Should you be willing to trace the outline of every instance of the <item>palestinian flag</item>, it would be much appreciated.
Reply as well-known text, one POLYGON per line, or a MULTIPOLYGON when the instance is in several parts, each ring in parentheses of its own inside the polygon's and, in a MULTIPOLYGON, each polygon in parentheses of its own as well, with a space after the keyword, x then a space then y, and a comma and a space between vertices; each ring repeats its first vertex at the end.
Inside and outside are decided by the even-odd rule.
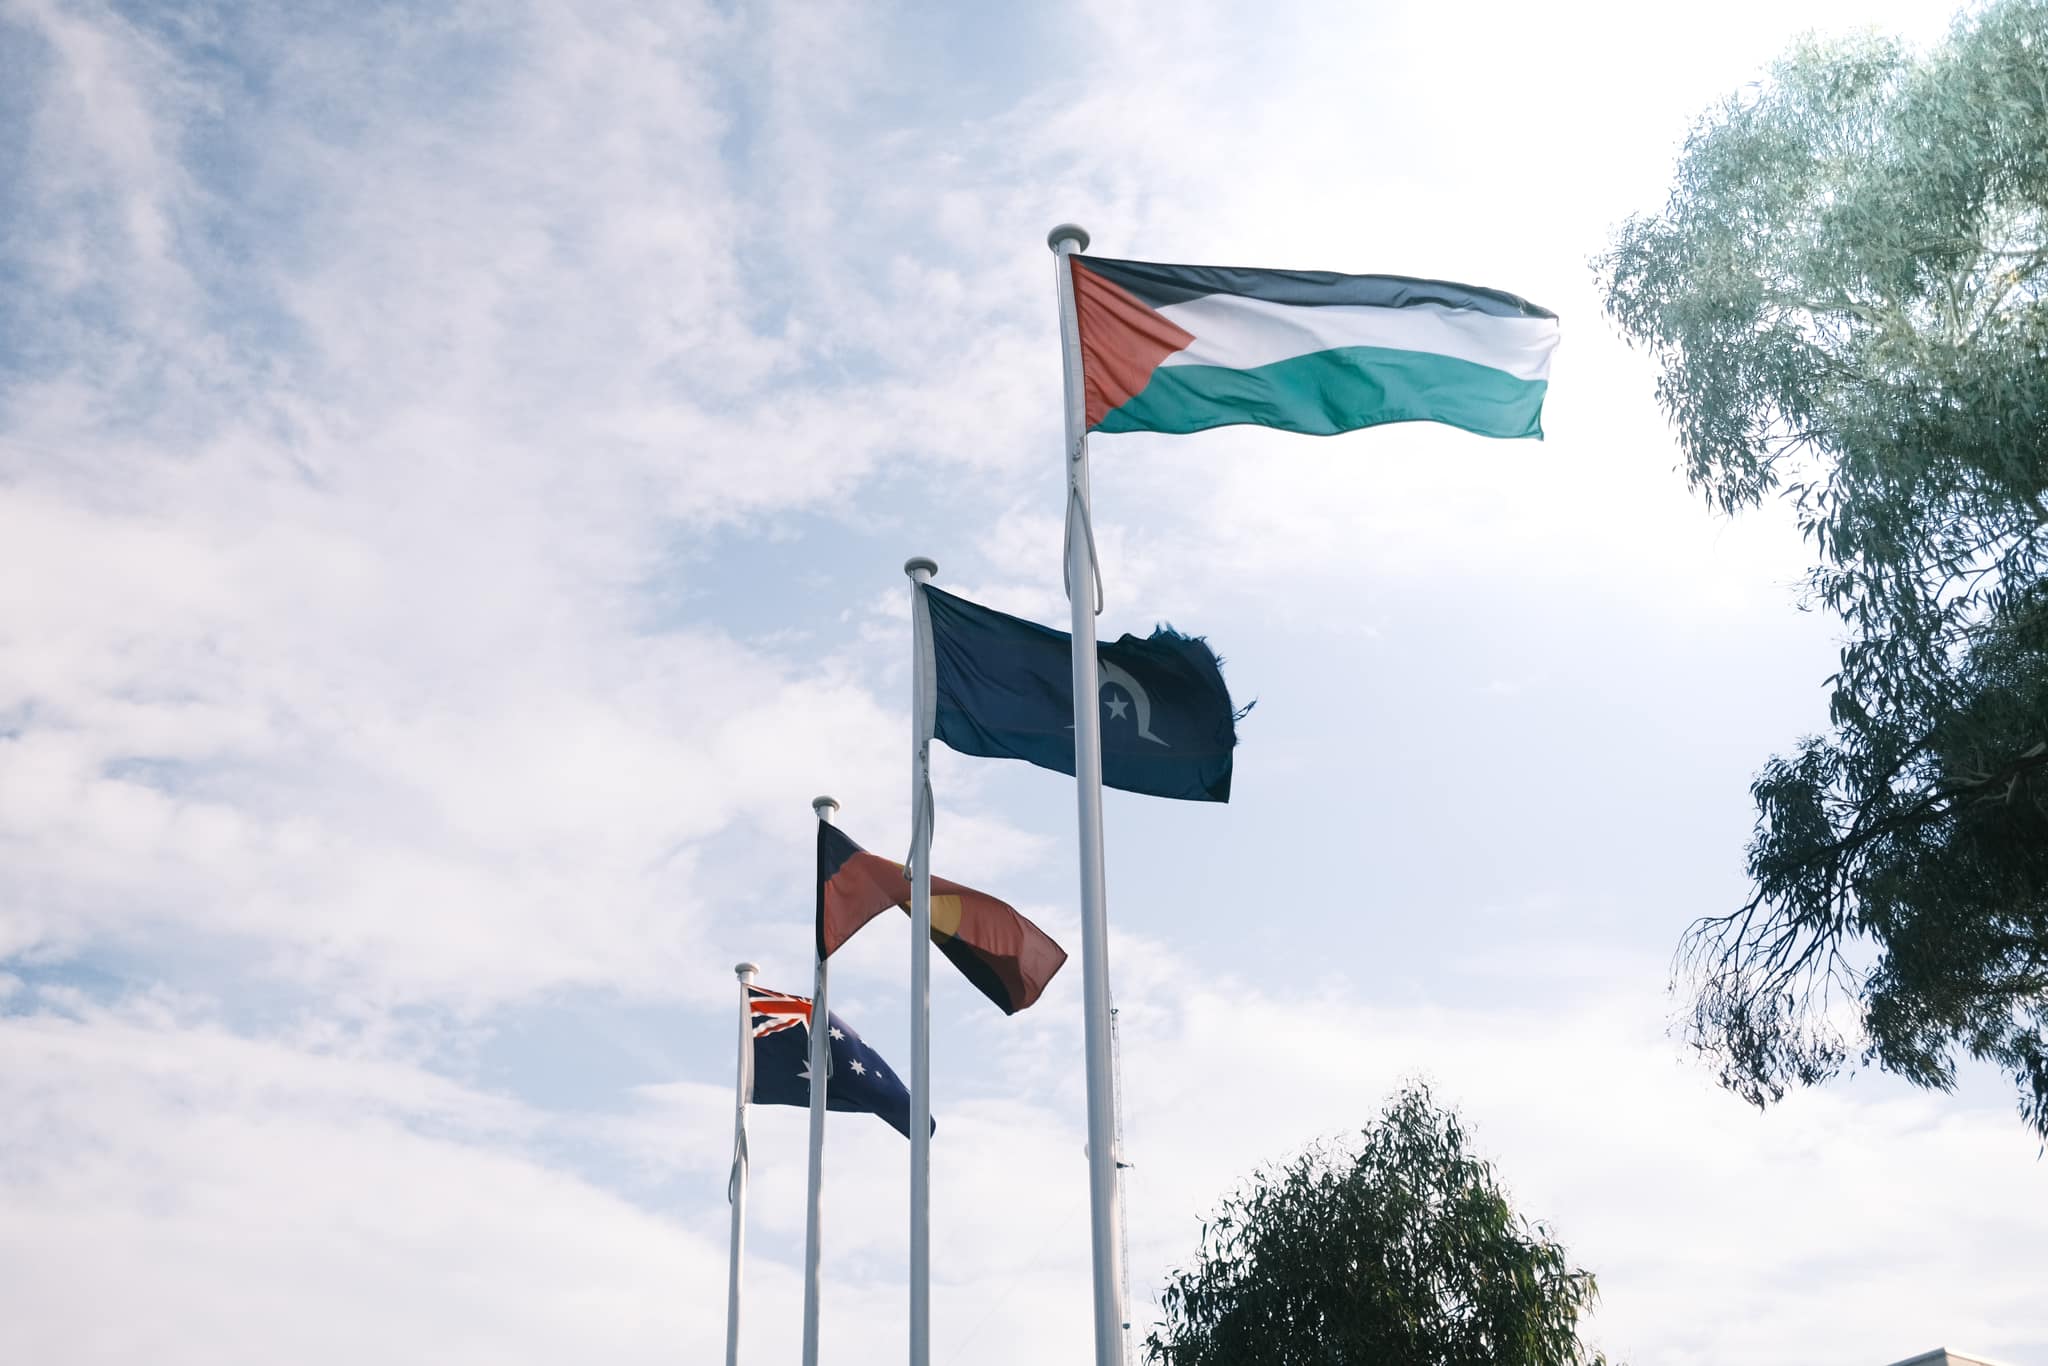
MULTIPOLYGON (((1014 908, 983 892, 934 876, 931 880, 931 941, 977 988, 1010 1015, 1035 1003, 1066 959, 1065 950, 1014 908)), ((836 826, 820 821, 817 844, 818 890, 816 920, 816 951, 821 962, 874 917, 893 905, 909 911, 911 885, 902 864, 864 851, 836 826)))
POLYGON ((1070 258, 1080 338, 1089 431, 1186 433, 1237 423, 1323 436, 1394 421, 1435 421, 1496 438, 1538 437, 1551 355, 1559 338, 1557 315, 1505 292, 1444 282, 1392 276, 1168 265, 1075 255, 1070 258))

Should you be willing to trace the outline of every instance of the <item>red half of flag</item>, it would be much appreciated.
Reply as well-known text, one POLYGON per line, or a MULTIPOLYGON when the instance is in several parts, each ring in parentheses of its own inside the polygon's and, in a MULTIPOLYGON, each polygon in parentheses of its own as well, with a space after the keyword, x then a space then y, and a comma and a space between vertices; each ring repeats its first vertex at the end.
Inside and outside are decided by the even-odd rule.
MULTIPOLYGON (((931 940, 976 988, 1010 1015, 1035 1003, 1066 960, 1066 952, 1037 926, 1011 906, 990 895, 945 879, 932 877, 931 940)), ((911 886, 902 864, 865 852, 837 827, 820 821, 817 848, 818 888, 816 919, 817 954, 827 958, 863 926, 891 905, 909 911, 911 886)))

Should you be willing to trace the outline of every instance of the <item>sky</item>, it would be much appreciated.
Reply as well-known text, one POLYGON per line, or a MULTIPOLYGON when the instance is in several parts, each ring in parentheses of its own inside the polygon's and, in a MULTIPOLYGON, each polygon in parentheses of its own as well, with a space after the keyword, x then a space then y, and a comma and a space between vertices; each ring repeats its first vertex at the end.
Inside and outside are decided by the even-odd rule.
MULTIPOLYGON (((1648 364, 1604 320, 1588 263, 1618 221, 1659 205, 1690 122, 1809 28, 1940 36, 1949 8, 1890 0, 1738 0, 1706 10, 1596 3, 920 6, 870 3, 0 4, 0 1357, 62 1363, 708 1361, 723 1350, 737 959, 782 991, 809 984, 811 797, 831 793, 853 838, 892 855, 908 845, 908 556, 933 556, 941 586, 1040 621, 1062 621, 1060 371, 1047 228, 1078 220, 1105 256, 1436 276, 1512 290, 1559 312, 1563 331, 1540 445, 1405 425, 1323 440, 1245 429, 1094 443, 1095 514, 1110 636, 1167 621, 1212 640, 1247 717, 1228 806, 1107 797, 1112 983, 1119 1008, 1133 1317, 1142 1332, 1214 1203, 1259 1166, 1360 1127, 1412 1080, 1458 1108, 1515 1199, 1600 1280, 1589 1340, 1627 1362, 1880 1365, 1939 1345, 2048 1362, 2048 1170, 1999 1079, 1968 1067, 1948 1098, 1865 1073, 1758 1113, 1721 1090, 1675 1034, 1670 959, 1686 923, 1739 902, 1752 773, 1824 721, 1838 628, 1797 601, 1805 551, 1781 510, 1722 520, 1685 489, 1648 364)), ((934 974, 934 1359, 1022 1364, 1086 1358, 1090 1324, 1078 963, 1028 1012, 1004 1019, 941 962, 934 974)), ((1054 773, 937 752, 935 869, 1005 897, 1077 950, 1072 787, 1054 773)), ((907 1147, 870 1116, 834 1115, 826 1157, 825 1358, 856 1366, 904 1357, 907 1147)), ((803 1112, 754 1109, 744 1360, 796 1357, 803 1227, 803 1112)), ((887 917, 835 957, 833 1007, 905 1068, 908 929, 887 917)))

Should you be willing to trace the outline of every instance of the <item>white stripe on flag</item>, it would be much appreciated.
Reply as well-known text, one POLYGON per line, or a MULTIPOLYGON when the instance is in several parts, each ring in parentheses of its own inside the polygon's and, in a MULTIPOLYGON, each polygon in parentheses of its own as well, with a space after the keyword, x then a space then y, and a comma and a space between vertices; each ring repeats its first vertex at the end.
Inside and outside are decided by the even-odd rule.
POLYGON ((1194 343, 1167 358, 1162 365, 1203 365, 1244 370, 1339 347, 1370 346, 1444 355, 1488 366, 1525 380, 1547 380, 1550 356, 1560 337, 1556 319, 1512 318, 1427 304, 1398 308, 1361 305, 1300 306, 1214 293, 1159 309, 1160 314, 1195 336, 1194 343))

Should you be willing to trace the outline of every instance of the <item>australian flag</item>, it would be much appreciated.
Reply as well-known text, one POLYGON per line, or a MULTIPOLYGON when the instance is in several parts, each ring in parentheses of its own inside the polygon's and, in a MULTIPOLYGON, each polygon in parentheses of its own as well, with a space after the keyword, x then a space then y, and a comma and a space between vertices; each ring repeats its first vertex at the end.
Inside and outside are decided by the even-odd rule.
MULTIPOLYGON (((806 998, 748 986, 753 1038, 753 1103, 810 1106, 809 1060, 812 1001, 806 998)), ((830 1069, 827 1092, 829 1110, 874 1113, 908 1137, 910 1099, 906 1088, 888 1064, 836 1015, 830 1016, 830 1069)))
MULTIPOLYGON (((970 755, 1015 758, 1071 776, 1075 769, 1070 635, 972 603, 926 584, 921 586, 931 625, 932 735, 955 750, 970 755)), ((1231 702, 1215 655, 1204 641, 1160 626, 1148 639, 1130 635, 1098 645, 1103 783, 1111 787, 1161 797, 1220 802, 1229 800, 1236 721, 1243 715, 1231 702)))

